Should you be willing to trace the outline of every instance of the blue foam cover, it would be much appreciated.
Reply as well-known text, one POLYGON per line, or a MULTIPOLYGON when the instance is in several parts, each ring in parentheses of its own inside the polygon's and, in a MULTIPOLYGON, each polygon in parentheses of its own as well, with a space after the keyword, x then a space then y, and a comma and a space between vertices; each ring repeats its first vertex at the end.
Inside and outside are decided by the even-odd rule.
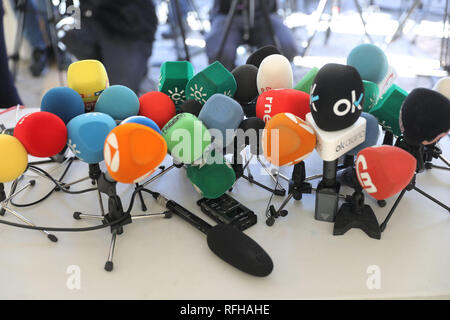
POLYGON ((55 87, 46 92, 41 101, 41 111, 45 111, 54 114, 63 120, 66 125, 70 120, 79 115, 84 113, 85 110, 83 101, 79 93, 72 89, 67 87, 55 87))
POLYGON ((244 113, 240 104, 232 98, 222 94, 214 94, 206 101, 199 114, 198 119, 202 121, 208 129, 215 129, 221 132, 221 139, 217 140, 217 138, 213 131, 211 136, 215 136, 215 142, 222 140, 222 146, 226 146, 233 141, 233 135, 226 135, 226 130, 236 130, 244 118, 244 113))
POLYGON ((378 84, 383 80, 386 75, 388 71, 388 61, 386 56, 384 52, 378 47, 372 44, 361 44, 352 49, 350 53, 347 58, 347 65, 352 66, 357 69, 360 75, 363 80, 371 81, 378 84))
POLYGON ((74 118, 67 124, 68 136, 68 145, 76 157, 77 157, 84 162, 91 164, 99 163, 104 160, 103 151, 106 138, 111 130, 116 127, 116 123, 112 117, 106 114, 97 112, 90 112, 78 116, 74 118))
POLYGON ((376 145, 378 141, 380 131, 377 118, 370 114, 362 111, 361 116, 362 117, 366 119, 366 136, 365 141, 348 152, 347 153, 348 155, 352 155, 356 156, 360 151, 368 147, 376 145))
POLYGON ((118 120, 122 120, 128 117, 133 116, 138 114, 140 105, 139 100, 137 96, 132 90, 125 86, 119 85, 114 85, 107 88, 102 92, 97 101, 95 107, 95 112, 101 112, 110 115, 113 119, 118 120))
POLYGON ((125 119, 121 122, 121 124, 128 123, 135 123, 144 125, 156 131, 160 134, 161 134, 161 131, 157 124, 151 119, 147 117, 143 116, 132 116, 125 119))

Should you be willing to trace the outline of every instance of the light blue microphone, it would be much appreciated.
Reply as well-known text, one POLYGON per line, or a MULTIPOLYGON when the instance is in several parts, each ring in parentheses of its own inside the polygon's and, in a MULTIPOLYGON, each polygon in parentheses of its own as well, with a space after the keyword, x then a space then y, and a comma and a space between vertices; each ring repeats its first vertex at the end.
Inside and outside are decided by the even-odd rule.
POLYGON ((75 156, 85 163, 94 164, 98 163, 104 160, 103 150, 105 141, 107 136, 112 129, 116 127, 116 123, 112 117, 106 114, 97 112, 90 112, 78 116, 74 118, 67 124, 68 136, 68 145, 75 156))
POLYGON ((67 87, 55 87, 46 92, 41 101, 41 111, 45 111, 54 114, 63 120, 66 125, 70 120, 79 115, 85 113, 84 103, 79 93, 72 89, 67 87))
POLYGON ((349 155, 356 156, 360 151, 368 147, 376 145, 378 141, 380 130, 377 118, 370 114, 362 111, 361 115, 366 121, 366 129, 365 138, 364 142, 360 144, 345 154, 349 155))
POLYGON ((145 116, 132 116, 125 119, 121 122, 121 124, 128 123, 135 123, 144 125, 156 131, 160 134, 161 134, 161 131, 157 124, 151 119, 145 116))
POLYGON ((132 90, 125 86, 119 85, 114 85, 107 88, 102 92, 97 101, 95 107, 95 112, 101 112, 109 115, 115 120, 122 120, 131 116, 137 115, 139 112, 139 106, 140 108, 139 100, 135 93, 132 90))

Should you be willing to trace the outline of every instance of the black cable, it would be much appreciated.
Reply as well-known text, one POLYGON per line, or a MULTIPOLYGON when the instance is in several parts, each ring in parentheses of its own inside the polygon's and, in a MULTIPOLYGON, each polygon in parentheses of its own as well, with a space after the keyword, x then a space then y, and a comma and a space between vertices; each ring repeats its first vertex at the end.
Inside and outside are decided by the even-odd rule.
MULTIPOLYGON (((275 193, 273 191, 269 199, 265 212, 266 217, 269 218, 271 217, 270 210, 269 210, 273 197, 275 193)), ((275 184, 274 190, 276 190, 279 184, 281 186, 279 183, 279 177, 277 174, 276 181, 276 186, 275 184)))

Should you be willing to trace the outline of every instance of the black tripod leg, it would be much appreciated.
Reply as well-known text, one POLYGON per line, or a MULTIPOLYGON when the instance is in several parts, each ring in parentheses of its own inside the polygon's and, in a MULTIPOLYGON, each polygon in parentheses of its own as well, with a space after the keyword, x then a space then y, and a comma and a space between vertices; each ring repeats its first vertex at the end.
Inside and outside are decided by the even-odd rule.
MULTIPOLYGON (((138 194, 141 204, 142 211, 147 211, 147 208, 144 201, 143 196, 141 191, 139 191, 138 194)), ((135 184, 136 188, 137 189, 141 187, 139 184, 140 183, 137 183, 135 184)))
POLYGON ((177 0, 171 0, 174 1, 176 14, 183 42, 184 49, 185 53, 185 57, 187 61, 190 61, 190 56, 188 48, 186 42, 186 35, 182 19, 181 10, 180 11, 179 1, 177 0))
POLYGON ((114 254, 117 232, 115 229, 112 234, 112 238, 111 240, 109 253, 107 262, 105 264, 104 268, 106 271, 111 272, 113 269, 113 258, 114 254))
POLYGON ((224 29, 224 33, 223 35, 220 43, 218 52, 216 56, 216 60, 220 61, 222 57, 223 50, 230 30, 232 21, 236 10, 237 5, 239 0, 233 0, 230 7, 229 13, 228 13, 224 29))
POLYGON ((20 1, 17 6, 16 10, 18 10, 17 25, 13 54, 10 56, 13 61, 12 72, 13 81, 15 82, 17 77, 18 69, 18 65, 20 58, 20 49, 23 41, 24 33, 25 17, 26 5, 27 1, 20 1), (23 8, 19 8, 20 5, 23 8))
POLYGON ((383 222, 380 226, 381 233, 382 232, 383 232, 386 227, 388 222, 393 214, 396 208, 407 190, 405 189, 403 189, 389 212, 387 216, 383 222))
POLYGON ((61 71, 63 70, 63 63, 62 63, 60 55, 58 53, 58 38, 56 32, 55 26, 56 26, 55 16, 54 14, 53 7, 49 0, 46 0, 47 12, 47 23, 49 26, 50 39, 51 45, 59 73, 59 79, 61 86, 64 86, 64 78, 61 71))
POLYGON ((283 54, 281 46, 279 41, 274 31, 271 19, 267 9, 266 4, 264 1, 261 1, 261 7, 264 19, 265 19, 266 25, 269 31, 269 33, 275 46, 276 47, 277 47, 279 51, 283 54))
POLYGON ((449 212, 450 212, 450 208, 435 198, 428 194, 422 190, 414 186, 413 189, 418 192, 424 196, 437 204, 445 209, 449 212))

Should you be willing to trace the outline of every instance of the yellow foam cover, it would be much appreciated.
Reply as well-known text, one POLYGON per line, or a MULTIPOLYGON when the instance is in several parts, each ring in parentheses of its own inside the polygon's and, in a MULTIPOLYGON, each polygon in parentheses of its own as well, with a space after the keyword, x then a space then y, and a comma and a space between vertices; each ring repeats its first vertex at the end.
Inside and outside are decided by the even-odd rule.
POLYGON ((28 155, 25 148, 19 140, 13 136, 8 135, 4 134, 0 134, 0 183, 3 183, 12 181, 19 177, 26 169, 28 164, 28 155))
POLYGON ((85 104, 86 112, 93 111, 97 100, 102 91, 109 86, 109 82, 106 70, 103 64, 97 60, 81 60, 71 64, 68 69, 67 76, 68 86, 80 94, 85 104))

